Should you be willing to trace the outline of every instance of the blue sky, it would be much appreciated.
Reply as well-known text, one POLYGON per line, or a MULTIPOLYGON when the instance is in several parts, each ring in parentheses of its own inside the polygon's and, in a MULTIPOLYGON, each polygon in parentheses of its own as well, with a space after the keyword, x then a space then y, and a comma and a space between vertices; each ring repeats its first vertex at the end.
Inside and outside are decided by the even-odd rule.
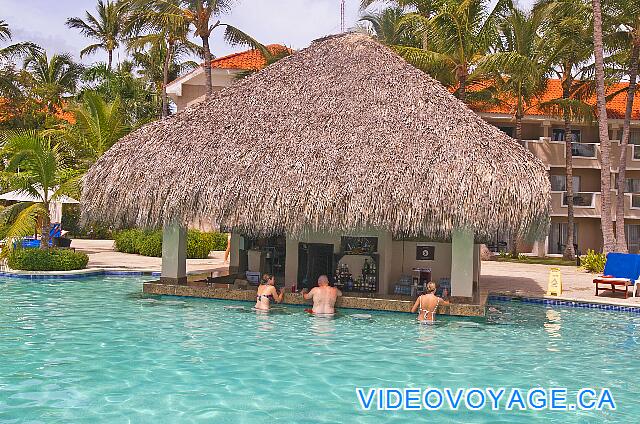
MULTIPOLYGON (((305 47, 314 39, 329 34, 339 32, 340 26, 339 5, 341 0, 237 0, 237 4, 232 13, 222 19, 244 30, 265 44, 280 43, 297 49, 305 47)), ((95 11, 96 0, 0 0, 0 18, 8 22, 13 31, 15 41, 31 40, 43 46, 50 52, 69 52, 78 58, 80 50, 90 42, 76 31, 68 29, 64 24, 66 19, 73 16, 84 16, 84 10, 95 11)), ((347 27, 355 25, 360 14, 359 8, 360 0, 347 0, 346 11, 346 19, 347 27)), ((219 34, 214 34, 211 44, 213 53, 219 57, 240 49, 224 44, 219 34)), ((107 58, 102 52, 85 58, 84 62, 103 61, 107 58)), ((521 0, 522 6, 529 7, 533 0, 521 0)), ((119 53, 122 59, 124 53, 119 53)))

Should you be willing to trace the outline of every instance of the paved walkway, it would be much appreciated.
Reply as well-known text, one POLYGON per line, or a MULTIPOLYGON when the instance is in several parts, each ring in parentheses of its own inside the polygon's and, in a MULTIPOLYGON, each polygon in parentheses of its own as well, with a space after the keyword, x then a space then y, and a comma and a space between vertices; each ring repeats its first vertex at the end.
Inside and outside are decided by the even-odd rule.
MULTIPOLYGON (((116 252, 113 245, 113 240, 93 240, 73 239, 71 247, 88 254, 89 258, 88 268, 117 269, 123 269, 139 271, 161 271, 161 258, 152 257, 116 252)), ((213 251, 208 259, 187 259, 187 272, 192 273, 205 273, 213 271, 226 271, 228 268, 224 261, 224 252, 219 252, 213 251)))
MULTIPOLYGON (((489 261, 482 262, 480 287, 482 293, 493 292, 511 292, 515 294, 524 296, 541 297, 546 294, 549 273, 552 266, 547 265, 489 261)), ((611 291, 601 291, 599 296, 595 297, 595 286, 592 281, 595 275, 571 266, 555 266, 561 270, 563 289, 562 299, 640 306, 640 297, 624 299, 623 293, 616 293, 615 297, 611 291)), ((559 298, 554 295, 549 298, 559 298)), ((631 288, 628 296, 632 295, 631 288)))

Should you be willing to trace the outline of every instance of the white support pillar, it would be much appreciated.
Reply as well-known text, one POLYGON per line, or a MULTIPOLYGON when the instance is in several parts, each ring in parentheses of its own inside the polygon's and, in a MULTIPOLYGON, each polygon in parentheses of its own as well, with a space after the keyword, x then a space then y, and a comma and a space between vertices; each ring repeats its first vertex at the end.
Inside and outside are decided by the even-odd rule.
POLYGON ((474 254, 474 235, 472 231, 466 230, 454 230, 452 233, 452 247, 451 270, 451 295, 457 297, 473 297, 474 254))
POLYGON ((164 226, 163 230, 162 261, 161 282, 168 284, 186 284, 187 280, 186 265, 186 228, 178 224, 172 224, 164 226))
POLYGON ((238 270, 240 264, 239 251, 244 248, 243 238, 237 233, 231 233, 230 250, 229 259, 229 263, 230 271, 235 270, 234 272, 238 270))
POLYGON ((286 237, 286 250, 285 273, 285 280, 284 282, 286 286, 290 286, 296 284, 300 284, 303 282, 298 282, 298 256, 299 244, 300 240, 296 238, 293 238, 287 234, 286 237))

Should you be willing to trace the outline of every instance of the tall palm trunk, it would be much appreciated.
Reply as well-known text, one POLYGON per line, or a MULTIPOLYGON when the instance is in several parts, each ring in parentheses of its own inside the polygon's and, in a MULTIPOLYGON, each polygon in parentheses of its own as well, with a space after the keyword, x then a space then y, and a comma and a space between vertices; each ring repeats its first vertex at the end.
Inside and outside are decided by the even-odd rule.
POLYGON ((113 50, 108 50, 108 69, 110 72, 112 68, 113 54, 113 50))
MULTIPOLYGON (((567 260, 574 260, 576 253, 574 247, 574 240, 575 236, 574 231, 574 200, 573 171, 572 162, 573 158, 572 151, 573 136, 569 110, 566 106, 563 112, 565 137, 566 177, 567 207, 567 239, 565 249, 563 253, 563 258, 567 260)), ((571 78, 564 77, 563 86, 563 99, 569 99, 572 93, 570 93, 572 82, 571 78)), ((568 66, 569 72, 571 72, 571 65, 568 66)))
POLYGON ((602 13, 600 0, 592 0, 594 16, 594 46, 597 100, 599 134, 601 154, 601 223, 603 239, 603 251, 607 253, 615 250, 615 235, 614 235, 611 209, 611 174, 610 151, 610 142, 608 132, 608 120, 606 106, 604 76, 604 69, 602 23, 602 13))
POLYGON ((49 201, 46 201, 42 203, 46 211, 42 218, 42 225, 41 234, 40 249, 49 249, 49 233, 51 225, 50 221, 49 208, 49 201))
POLYGON ((570 120, 568 117, 568 113, 565 113, 564 123, 566 158, 566 184, 567 206, 567 239, 565 248, 563 254, 563 258, 567 260, 575 260, 574 237, 574 193, 573 180, 572 157, 572 145, 574 137, 572 131, 570 120))
POLYGON ((211 95, 213 91, 211 77, 212 77, 211 62, 211 53, 209 43, 209 35, 203 35, 201 36, 203 48, 204 64, 206 83, 206 92, 207 96, 211 95))
MULTIPOLYGON (((522 123, 523 115, 522 108, 520 104, 518 104, 517 109, 515 116, 516 125, 515 128, 515 133, 516 139, 519 144, 522 144, 522 123)), ((518 238, 518 233, 514 231, 510 232, 510 254, 512 258, 516 259, 518 256, 517 244, 518 238)))
POLYGON ((169 82, 169 69, 172 57, 174 42, 169 40, 167 43, 167 50, 165 55, 165 59, 163 65, 163 75, 162 98, 162 111, 161 113, 163 118, 169 116, 169 108, 167 90, 167 86, 169 82))
POLYGON ((627 148, 630 136, 630 124, 637 81, 638 67, 638 61, 640 54, 640 38, 634 37, 630 61, 629 74, 630 80, 626 107, 625 118, 623 125, 623 132, 620 147, 619 171, 617 179, 618 192, 616 202, 616 251, 621 252, 628 252, 625 230, 624 209, 625 200, 627 148))

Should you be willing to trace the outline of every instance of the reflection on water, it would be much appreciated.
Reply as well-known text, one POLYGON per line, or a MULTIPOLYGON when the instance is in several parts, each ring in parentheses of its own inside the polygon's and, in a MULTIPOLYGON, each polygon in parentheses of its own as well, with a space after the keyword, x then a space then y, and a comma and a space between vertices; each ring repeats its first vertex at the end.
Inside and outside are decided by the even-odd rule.
POLYGON ((269 337, 269 335, 264 333, 264 332, 268 333, 274 331, 275 327, 273 320, 269 315, 269 311, 254 309, 256 318, 256 326, 257 332, 256 337, 269 337))
POLYGON ((544 323, 544 328, 549 337, 549 342, 547 348, 548 351, 555 352, 559 352, 557 341, 559 341, 555 339, 561 339, 561 315, 559 311, 551 309, 546 309, 546 320, 544 323))
POLYGON ((318 346, 330 346, 334 341, 334 336, 336 329, 336 322, 334 317, 326 316, 311 316, 310 321, 309 330, 314 338, 313 345, 318 346))

